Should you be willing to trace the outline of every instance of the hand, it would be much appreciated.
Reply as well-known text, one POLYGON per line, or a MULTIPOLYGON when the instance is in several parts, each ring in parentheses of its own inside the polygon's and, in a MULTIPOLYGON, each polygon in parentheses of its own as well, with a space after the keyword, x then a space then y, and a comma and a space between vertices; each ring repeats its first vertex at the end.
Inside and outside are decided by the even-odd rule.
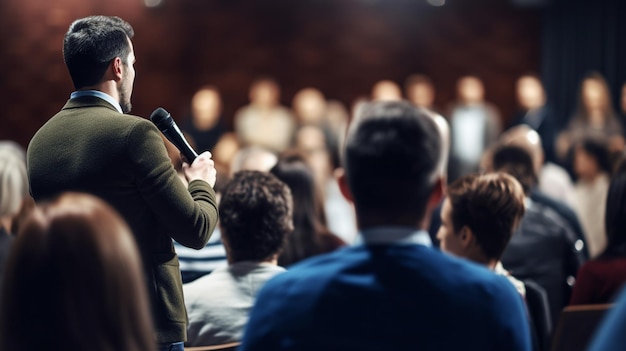
POLYGON ((186 179, 190 182, 194 180, 202 180, 207 182, 212 188, 215 184, 216 180, 216 170, 214 167, 214 161, 212 160, 212 156, 210 152, 207 151, 200 154, 194 161, 190 166, 183 157, 183 166, 182 166, 186 179))

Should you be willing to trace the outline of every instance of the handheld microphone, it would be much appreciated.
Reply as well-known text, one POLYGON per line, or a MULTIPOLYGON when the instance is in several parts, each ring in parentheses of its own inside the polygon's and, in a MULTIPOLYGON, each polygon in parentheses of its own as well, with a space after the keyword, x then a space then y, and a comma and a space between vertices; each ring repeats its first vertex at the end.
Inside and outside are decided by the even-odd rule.
POLYGON ((192 163, 198 155, 191 147, 185 138, 170 114, 164 108, 159 107, 151 113, 150 119, 165 136, 166 138, 176 146, 185 157, 190 164, 192 163))

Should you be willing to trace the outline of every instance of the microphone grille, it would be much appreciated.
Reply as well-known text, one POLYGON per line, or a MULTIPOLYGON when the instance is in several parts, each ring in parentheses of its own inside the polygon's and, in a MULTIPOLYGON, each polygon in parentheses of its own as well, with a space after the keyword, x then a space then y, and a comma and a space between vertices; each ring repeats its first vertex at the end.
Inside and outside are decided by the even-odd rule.
POLYGON ((150 120, 158 127, 162 129, 161 127, 166 127, 170 124, 171 118, 170 113, 168 112, 164 109, 160 107, 156 109, 155 109, 150 116, 150 120))

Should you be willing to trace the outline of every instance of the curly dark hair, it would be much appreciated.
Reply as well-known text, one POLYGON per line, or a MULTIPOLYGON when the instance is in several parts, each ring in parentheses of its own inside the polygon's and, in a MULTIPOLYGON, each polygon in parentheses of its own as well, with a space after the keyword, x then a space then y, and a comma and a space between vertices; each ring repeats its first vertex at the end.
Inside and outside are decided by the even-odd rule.
POLYGON ((264 261, 280 253, 288 234, 293 231, 292 210, 292 197, 288 186, 271 174, 257 171, 241 171, 236 173, 224 189, 219 207, 220 223, 231 263, 242 261, 264 261))

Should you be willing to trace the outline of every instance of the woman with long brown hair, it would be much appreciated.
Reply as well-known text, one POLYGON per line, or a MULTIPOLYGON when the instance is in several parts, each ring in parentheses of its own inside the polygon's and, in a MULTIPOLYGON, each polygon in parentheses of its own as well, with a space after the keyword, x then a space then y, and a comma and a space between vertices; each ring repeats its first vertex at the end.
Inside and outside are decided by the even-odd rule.
POLYGON ((156 341, 152 326, 139 253, 129 228, 121 218, 109 205, 91 195, 68 193, 47 204, 42 204, 25 222, 14 244, 8 259, 1 298, 0 333, 1 350, 14 351, 66 350, 83 351, 150 351, 155 349, 156 341))

